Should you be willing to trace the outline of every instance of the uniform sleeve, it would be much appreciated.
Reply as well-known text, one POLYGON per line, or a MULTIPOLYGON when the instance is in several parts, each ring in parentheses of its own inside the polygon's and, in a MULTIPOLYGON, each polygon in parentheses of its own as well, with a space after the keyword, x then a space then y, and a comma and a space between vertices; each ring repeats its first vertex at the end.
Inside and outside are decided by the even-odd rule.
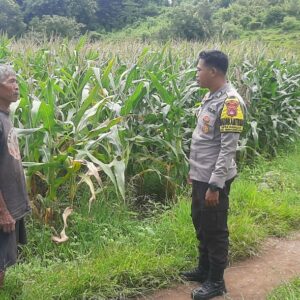
POLYGON ((244 121, 244 110, 238 98, 234 97, 228 97, 225 101, 223 107, 221 111, 220 120, 221 144, 220 152, 216 163, 215 168, 212 173, 209 184, 213 184, 219 187, 219 188, 223 188, 225 184, 227 178, 228 170, 232 163, 232 161, 235 157, 236 152, 240 135, 243 129, 244 121))

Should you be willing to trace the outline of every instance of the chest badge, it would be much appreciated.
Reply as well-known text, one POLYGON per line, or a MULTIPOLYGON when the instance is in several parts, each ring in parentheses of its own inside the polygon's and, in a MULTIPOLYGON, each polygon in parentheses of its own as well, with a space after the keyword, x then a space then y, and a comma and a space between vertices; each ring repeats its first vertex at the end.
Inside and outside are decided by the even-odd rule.
POLYGON ((207 115, 203 117, 203 123, 204 123, 202 127, 202 132, 206 134, 209 132, 209 124, 210 120, 209 115, 208 117, 207 115))
POLYGON ((209 123, 210 121, 209 115, 208 117, 207 115, 203 117, 203 122, 205 123, 209 123))

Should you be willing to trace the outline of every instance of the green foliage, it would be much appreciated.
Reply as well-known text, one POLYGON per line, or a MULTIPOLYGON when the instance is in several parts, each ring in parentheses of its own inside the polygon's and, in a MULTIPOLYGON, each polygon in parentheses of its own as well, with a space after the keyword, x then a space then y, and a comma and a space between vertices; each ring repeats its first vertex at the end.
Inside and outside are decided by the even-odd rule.
POLYGON ((269 295, 267 299, 270 300, 279 300, 283 299, 290 300, 296 300, 300 298, 300 278, 298 277, 288 283, 286 283, 277 288, 269 295))
POLYGON ((286 2, 285 3, 285 7, 288 15, 294 16, 299 19, 300 15, 300 1, 298 0, 291 0, 286 2))
POLYGON ((91 30, 96 29, 97 25, 97 22, 95 14, 96 14, 98 7, 97 0, 70 0, 68 1, 67 2, 67 16, 72 18, 73 17, 75 18, 78 23, 80 23, 84 24, 91 30))
POLYGON ((158 4, 164 6, 160 1, 136 0, 97 0, 98 5, 98 9, 96 14, 100 28, 104 28, 106 31, 110 31, 123 28, 128 25, 150 16, 159 15, 160 11, 158 4))
POLYGON ((29 24, 29 28, 33 31, 42 35, 45 35, 49 37, 54 35, 64 37, 74 38, 80 36, 85 26, 81 23, 77 23, 75 19, 62 16, 55 15, 49 16, 51 15, 44 15, 40 18, 35 17, 31 20, 29 24))
POLYGON ((250 41, 260 43, 267 44, 270 50, 272 51, 276 49, 284 49, 289 52, 293 51, 295 55, 300 54, 300 50, 298 46, 300 38, 300 31, 296 30, 286 31, 281 26, 277 28, 270 28, 258 29, 254 31, 249 31, 241 33, 240 42, 243 43, 250 41))
MULTIPOLYGON (((141 219, 139 214, 128 211, 127 207, 119 203, 112 196, 108 203, 100 196, 92 211, 88 213, 83 199, 81 208, 70 217, 68 231, 70 239, 67 244, 56 246, 50 240, 51 230, 47 227, 41 228, 38 224, 30 222, 29 243, 23 251, 23 263, 9 269, 5 288, 0 293, 0 299, 11 299, 15 297, 26 300, 59 298, 63 299, 100 297, 105 299, 118 298, 128 298, 144 294, 154 289, 165 287, 179 280, 179 271, 195 265, 197 254, 197 244, 190 214, 190 189, 180 195, 178 203, 166 210, 161 208, 153 218, 141 219)), ((255 255, 266 237, 270 235, 283 236, 292 230, 300 228, 299 188, 300 170, 299 142, 295 147, 295 152, 283 152, 281 157, 270 163, 261 160, 253 170, 245 170, 232 186, 230 217, 229 221, 231 236, 230 260, 234 261, 255 255), (273 178, 273 186, 264 190, 259 189, 260 184, 269 172, 275 172, 279 175, 273 178)), ((298 295, 298 281, 295 281, 288 289, 275 291, 278 297, 270 299, 288 299, 285 295, 298 295)))
POLYGON ((224 23, 222 26, 222 32, 220 32, 220 35, 221 39, 231 39, 238 38, 241 34, 242 30, 237 25, 230 23, 224 23))
POLYGON ((283 30, 288 31, 295 30, 299 30, 300 28, 300 21, 298 20, 294 17, 286 16, 283 21, 282 26, 283 30))
POLYGON ((272 25, 281 23, 286 15, 285 10, 284 12, 281 6, 273 6, 275 7, 270 7, 272 8, 268 11, 267 12, 265 16, 264 23, 267 25, 272 25))
MULTIPOLYGON (((205 1, 186 1, 174 2, 174 6, 165 11, 162 11, 161 16, 164 16, 164 23, 161 21, 160 29, 156 30, 152 36, 161 40, 166 40, 174 38, 178 38, 192 40, 206 40, 209 38, 218 38, 222 40, 235 39, 239 37, 245 32, 266 28, 273 28, 282 24, 284 16, 292 16, 299 18, 298 7, 300 4, 300 0, 289 0, 284 2, 280 1, 265 0, 261 1, 258 0, 252 1, 235 0, 237 1, 210 1, 209 3, 205 1)), ((150 39, 142 33, 145 23, 140 23, 139 27, 133 26, 126 30, 129 35, 134 37, 137 36, 143 39, 150 39)), ((159 23, 157 17, 155 23, 159 23)))
POLYGON ((261 22, 253 21, 251 22, 247 25, 248 29, 252 30, 256 30, 262 28, 263 28, 263 23, 261 22))
POLYGON ((18 35, 22 34, 26 28, 26 24, 22 21, 22 17, 21 12, 19 7, 14 1, 10 0, 2 0, 0 3, 0 31, 3 33, 7 33, 9 36, 18 35))
POLYGON ((0 61, 2 62, 6 62, 8 57, 11 55, 11 52, 9 48, 11 43, 10 39, 5 35, 3 35, 0 40, 0 61))
POLYGON ((49 0, 24 0, 22 7, 23 7, 24 11, 24 15, 26 22, 29 22, 33 17, 37 17, 40 18, 44 15, 57 15, 64 16, 66 13, 67 8, 66 3, 67 5, 66 1, 54 0, 55 1, 49 0))
MULTIPOLYGON (((186 45, 180 55, 168 45, 158 50, 132 45, 135 52, 127 51, 127 56, 111 55, 112 47, 108 47, 106 55, 99 51, 99 45, 86 45, 86 37, 73 44, 63 40, 52 41, 53 47, 45 44, 32 51, 24 50, 23 44, 20 51, 5 53, 7 39, 3 39, 5 60, 13 62, 19 75, 21 98, 12 108, 15 124, 19 128, 20 144, 24 159, 31 195, 37 214, 47 222, 49 215, 47 208, 52 213, 73 202, 79 185, 84 184, 90 188, 90 204, 96 198, 96 194, 113 186, 114 193, 127 201, 131 194, 131 186, 135 186, 137 182, 142 182, 145 188, 139 190, 138 195, 151 193, 151 186, 157 185, 156 195, 166 195, 171 198, 174 193, 174 186, 185 186, 188 169, 188 157, 190 141, 195 122, 194 110, 204 91, 200 91, 195 81, 196 52, 186 52, 192 44, 186 45), (61 191, 68 190, 67 196, 62 198, 61 191)), ((233 56, 232 74, 231 78, 249 105, 249 117, 240 147, 239 160, 252 160, 257 154, 268 155, 275 155, 279 144, 297 137, 299 125, 299 65, 292 60, 286 61, 275 59, 271 61, 255 53, 261 50, 253 49, 253 58, 244 60, 240 54, 233 56)), ((194 45, 197 50, 204 45, 194 45)), ((28 41, 31 49, 33 43, 28 41)), ((238 45, 239 51, 244 52, 238 45)))
MULTIPOLYGON (((37 29, 44 26, 45 18, 60 16, 84 25, 86 31, 95 31, 103 35, 114 36, 116 31, 122 31, 117 34, 120 38, 137 36, 144 40, 154 39, 165 40, 177 38, 192 40, 205 40, 216 37, 225 40, 238 38, 243 31, 262 29, 263 27, 272 28, 284 23, 285 30, 297 30, 296 19, 283 19, 288 17, 300 18, 300 0, 279 1, 267 0, 257 0, 249 1, 239 0, 193 1, 187 0, 183 1, 172 1, 172 5, 166 0, 85 0, 79 1, 59 0, 27 0, 14 2, 10 0, 3 0, 1 6, 1 19, 3 23, 0 28, 8 32, 10 36, 19 34, 24 32, 26 25, 42 23, 37 29)), ((50 27, 48 31, 52 35, 57 32, 50 27)), ((32 26, 28 26, 28 30, 32 30, 32 26)), ((79 32, 74 30, 75 36, 79 32)), ((68 31, 61 28, 59 31, 68 31)))
POLYGON ((166 33, 169 37, 180 38, 190 40, 202 40, 207 38, 212 35, 213 31, 211 19, 212 14, 211 7, 206 4, 201 3, 196 6, 194 5, 184 5, 175 8, 170 16, 170 23, 168 32, 166 33))
POLYGON ((58 16, 65 17, 73 19, 75 18, 77 22, 93 26, 94 16, 97 10, 97 4, 96 0, 56 0, 52 1, 48 0, 41 0, 35 1, 29 0, 25 0, 22 5, 24 12, 24 18, 28 24, 33 18, 37 18, 41 19, 45 16, 58 16))
POLYGON ((293 141, 298 134, 300 107, 299 109, 300 92, 299 88, 300 76, 299 77, 300 66, 296 63, 291 65, 283 60, 270 61, 261 59, 255 66, 246 61, 241 67, 242 79, 244 83, 244 88, 248 89, 248 96, 244 97, 249 104, 248 113, 248 122, 242 143, 245 145, 244 154, 248 152, 252 155, 256 152, 271 155, 276 155, 279 145, 288 141, 293 141))

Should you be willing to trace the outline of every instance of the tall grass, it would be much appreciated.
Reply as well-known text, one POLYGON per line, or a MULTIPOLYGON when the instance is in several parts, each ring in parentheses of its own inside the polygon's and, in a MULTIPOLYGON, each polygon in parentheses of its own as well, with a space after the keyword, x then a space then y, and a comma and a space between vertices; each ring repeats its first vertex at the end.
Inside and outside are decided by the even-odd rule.
POLYGON ((297 278, 288 283, 286 283, 277 288, 268 296, 268 300, 279 300, 283 299, 290 300, 296 300, 300 298, 300 278, 297 278))
MULTIPOLYGON (((53 245, 45 233, 35 226, 30 228, 30 240, 22 257, 23 263, 8 271, 6 287, 0 294, 0 298, 29 300, 34 299, 76 299, 89 298, 118 299, 146 293, 154 289, 164 287, 175 281, 180 281, 179 271, 193 266, 196 261, 197 245, 190 215, 190 191, 188 190, 179 196, 179 201, 168 210, 162 210, 154 218, 140 219, 138 214, 130 212, 117 201, 110 203, 98 201, 89 215, 85 205, 81 214, 77 213, 71 216, 69 232, 70 240, 68 244, 64 244, 59 247, 53 245)), ((230 229, 230 258, 231 262, 257 254, 262 241, 269 235, 283 236, 292 230, 300 228, 300 195, 299 190, 300 162, 299 143, 294 153, 282 153, 282 157, 275 160, 271 163, 261 161, 255 168, 243 171, 240 177, 233 183, 229 223, 230 229), (260 183, 268 181, 268 188, 261 189, 260 183)), ((45 229, 49 238, 49 229, 45 229)))

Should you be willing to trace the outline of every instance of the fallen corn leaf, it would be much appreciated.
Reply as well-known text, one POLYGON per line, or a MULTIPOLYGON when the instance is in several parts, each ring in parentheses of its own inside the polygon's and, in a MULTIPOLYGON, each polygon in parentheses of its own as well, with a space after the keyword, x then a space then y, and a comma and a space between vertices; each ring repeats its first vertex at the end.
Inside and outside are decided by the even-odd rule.
POLYGON ((74 210, 70 207, 67 207, 62 215, 64 224, 63 230, 61 231, 60 236, 52 236, 52 241, 58 244, 66 242, 69 239, 65 232, 65 230, 68 226, 67 223, 67 219, 71 214, 73 211, 74 210))

